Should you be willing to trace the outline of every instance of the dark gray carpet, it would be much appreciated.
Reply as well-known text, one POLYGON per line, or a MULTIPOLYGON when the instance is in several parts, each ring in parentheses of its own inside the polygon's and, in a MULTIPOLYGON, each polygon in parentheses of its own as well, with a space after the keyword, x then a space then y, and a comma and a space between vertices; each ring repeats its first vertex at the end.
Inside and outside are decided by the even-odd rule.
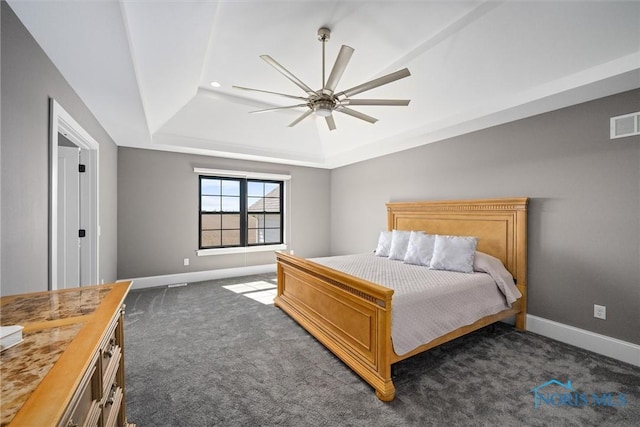
POLYGON ((127 298, 125 324, 128 419, 140 427, 151 426, 399 426, 457 425, 492 426, 640 426, 640 368, 529 333, 520 333, 505 325, 485 329, 394 365, 395 401, 384 403, 375 398, 374 390, 280 310, 224 289, 222 285, 259 280, 276 280, 270 275, 199 283, 177 288, 156 288, 131 292, 127 298), (560 405, 564 389, 554 384, 543 389, 556 405, 544 403, 535 409, 533 389, 553 379, 565 383, 570 379, 577 405, 560 405), (591 401, 595 392, 599 400, 591 401), (586 406, 579 396, 587 398, 586 406))

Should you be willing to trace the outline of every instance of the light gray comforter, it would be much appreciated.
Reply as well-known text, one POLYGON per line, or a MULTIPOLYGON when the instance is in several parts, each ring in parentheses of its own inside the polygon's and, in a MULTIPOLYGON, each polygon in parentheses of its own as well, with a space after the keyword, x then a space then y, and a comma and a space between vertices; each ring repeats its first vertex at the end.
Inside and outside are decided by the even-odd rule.
MULTIPOLYGON (((491 272, 496 278, 485 272, 462 273, 429 269, 423 266, 412 265, 371 254, 360 254, 310 259, 317 263, 395 290, 392 300, 392 338, 395 354, 402 355, 460 327, 471 324, 482 317, 497 313, 508 308, 515 298, 519 297, 520 293, 511 280, 505 280, 504 274, 497 274, 495 268, 483 269, 491 272)), ((505 268, 502 272, 511 277, 505 268)))

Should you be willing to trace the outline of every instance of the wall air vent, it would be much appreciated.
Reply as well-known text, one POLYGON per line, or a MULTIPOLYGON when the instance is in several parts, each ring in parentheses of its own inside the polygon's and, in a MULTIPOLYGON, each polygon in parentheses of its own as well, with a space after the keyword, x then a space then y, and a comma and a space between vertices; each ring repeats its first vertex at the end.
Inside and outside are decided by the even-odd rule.
POLYGON ((633 113, 610 118, 610 139, 632 136, 636 135, 640 135, 640 112, 633 113))

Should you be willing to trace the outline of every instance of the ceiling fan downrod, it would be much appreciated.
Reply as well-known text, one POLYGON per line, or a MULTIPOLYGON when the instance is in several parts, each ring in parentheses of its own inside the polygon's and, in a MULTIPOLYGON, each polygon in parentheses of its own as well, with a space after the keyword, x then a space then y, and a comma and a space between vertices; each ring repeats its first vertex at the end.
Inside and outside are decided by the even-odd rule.
MULTIPOLYGON (((332 95, 330 96, 325 93, 319 93, 320 97, 310 102, 310 106, 318 116, 325 117, 330 116, 336 105, 335 100, 332 95)), ((325 70, 326 66, 325 59, 325 49, 326 43, 330 38, 330 29, 323 27, 318 30, 318 39, 322 44, 322 84, 321 88, 326 88, 325 70)))
POLYGON ((325 79, 325 47, 326 43, 330 38, 330 29, 323 27, 318 30, 318 40, 322 42, 322 88, 324 88, 326 80, 325 79))

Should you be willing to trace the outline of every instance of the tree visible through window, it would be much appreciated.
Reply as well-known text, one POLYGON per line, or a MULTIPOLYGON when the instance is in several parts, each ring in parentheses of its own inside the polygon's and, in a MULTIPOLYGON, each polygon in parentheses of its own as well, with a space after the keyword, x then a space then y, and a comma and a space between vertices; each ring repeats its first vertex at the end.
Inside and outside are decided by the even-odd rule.
POLYGON ((283 201, 282 194, 283 182, 251 179, 205 176, 200 176, 200 226, 199 249, 279 244, 283 243, 283 201))

